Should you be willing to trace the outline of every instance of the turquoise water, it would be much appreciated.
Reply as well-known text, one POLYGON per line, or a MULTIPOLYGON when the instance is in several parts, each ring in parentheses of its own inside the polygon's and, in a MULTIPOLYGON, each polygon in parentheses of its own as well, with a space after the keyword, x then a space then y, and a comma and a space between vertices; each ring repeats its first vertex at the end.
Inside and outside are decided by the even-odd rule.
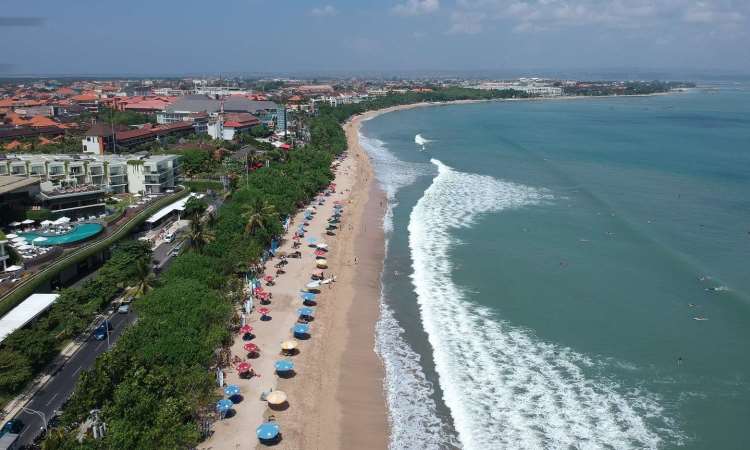
POLYGON ((103 230, 103 225, 96 223, 84 223, 74 225, 72 230, 67 233, 59 235, 35 232, 25 233, 21 233, 21 236, 25 237, 30 244, 36 237, 43 236, 48 240, 40 242, 34 244, 42 247, 69 244, 85 240, 99 233, 103 230))
POLYGON ((750 449, 746 428, 750 413, 750 269, 750 90, 737 87, 653 97, 453 105, 397 112, 365 122, 362 142, 374 158, 377 175, 389 195, 392 213, 386 222, 388 238, 378 349, 385 361, 392 427, 392 448, 629 448, 750 449), (429 140, 423 149, 414 143, 416 133, 429 140))

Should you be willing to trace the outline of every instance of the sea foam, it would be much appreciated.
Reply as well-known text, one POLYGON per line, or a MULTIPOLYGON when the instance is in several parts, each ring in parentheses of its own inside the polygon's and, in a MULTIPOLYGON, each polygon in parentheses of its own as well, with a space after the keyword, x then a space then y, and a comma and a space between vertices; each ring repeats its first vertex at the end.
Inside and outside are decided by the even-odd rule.
MULTIPOLYGON (((435 393, 432 384, 428 381, 422 368, 420 355, 412 349, 403 336, 404 331, 386 302, 381 288, 380 309, 380 317, 376 325, 376 341, 375 350, 383 362, 385 370, 384 388, 387 402, 390 429, 389 450, 426 450, 457 447, 457 439, 451 432, 448 425, 439 417, 434 397, 435 393)), ((419 176, 435 175, 434 167, 430 165, 409 163, 399 160, 387 148, 384 142, 360 134, 360 144, 372 158, 377 180, 389 199, 383 222, 386 238, 385 248, 387 253, 389 236, 392 229, 393 210, 397 204, 396 197, 398 190, 415 182, 419 176)))
MULTIPOLYGON (((617 448, 658 448, 663 441, 662 434, 675 435, 656 398, 638 391, 626 392, 614 382, 588 375, 584 368, 596 365, 594 361, 567 348, 541 341, 531 332, 504 322, 490 309, 470 301, 468 292, 455 284, 450 277, 453 269, 449 253, 458 240, 450 234, 452 230, 469 227, 484 214, 543 203, 551 197, 545 191, 480 175, 462 173, 432 159, 439 172, 412 211, 408 228, 413 267, 412 281, 418 300, 422 321, 434 354, 434 360, 445 402, 451 412, 461 447, 469 450, 510 448, 519 449, 567 448, 584 449, 617 448)), ((403 390, 406 386, 392 386, 389 379, 388 389, 403 390)), ((382 323, 390 320, 386 310, 382 323)), ((393 349, 382 347, 382 353, 393 349)), ((420 448, 435 448, 427 444, 420 448)))

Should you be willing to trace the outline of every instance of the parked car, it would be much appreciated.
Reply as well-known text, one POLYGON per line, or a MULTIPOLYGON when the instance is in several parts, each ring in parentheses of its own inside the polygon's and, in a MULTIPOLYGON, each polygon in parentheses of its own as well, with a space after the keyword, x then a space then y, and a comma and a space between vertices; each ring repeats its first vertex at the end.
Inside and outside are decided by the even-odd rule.
POLYGON ((19 434, 24 427, 24 423, 19 419, 14 418, 7 421, 0 430, 0 438, 4 435, 9 433, 14 434, 19 434))
POLYGON ((108 320, 106 320, 94 330, 93 335, 94 338, 99 341, 106 339, 109 330, 113 329, 111 322, 108 320))

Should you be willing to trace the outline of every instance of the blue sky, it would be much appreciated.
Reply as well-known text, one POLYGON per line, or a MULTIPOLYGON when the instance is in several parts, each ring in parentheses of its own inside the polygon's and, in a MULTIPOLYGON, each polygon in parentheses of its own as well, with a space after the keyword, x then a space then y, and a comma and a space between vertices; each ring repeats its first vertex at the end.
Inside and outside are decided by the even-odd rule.
POLYGON ((250 72, 357 71, 553 69, 590 70, 609 68, 634 68, 660 70, 723 70, 750 73, 750 0, 386 0, 382 1, 288 0, 158 1, 28 0, 24 2, 5 2, 0 12, 0 70, 6 73, 67 74, 215 74, 219 72, 250 72))

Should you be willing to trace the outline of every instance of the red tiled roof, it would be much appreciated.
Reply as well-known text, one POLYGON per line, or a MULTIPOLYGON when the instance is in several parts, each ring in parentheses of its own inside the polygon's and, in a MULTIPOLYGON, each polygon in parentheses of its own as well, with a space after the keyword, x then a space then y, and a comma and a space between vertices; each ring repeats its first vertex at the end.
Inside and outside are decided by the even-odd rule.
POLYGON ((256 117, 248 113, 234 113, 230 114, 224 114, 224 127, 229 128, 234 128, 251 127, 260 124, 260 120, 256 117))

